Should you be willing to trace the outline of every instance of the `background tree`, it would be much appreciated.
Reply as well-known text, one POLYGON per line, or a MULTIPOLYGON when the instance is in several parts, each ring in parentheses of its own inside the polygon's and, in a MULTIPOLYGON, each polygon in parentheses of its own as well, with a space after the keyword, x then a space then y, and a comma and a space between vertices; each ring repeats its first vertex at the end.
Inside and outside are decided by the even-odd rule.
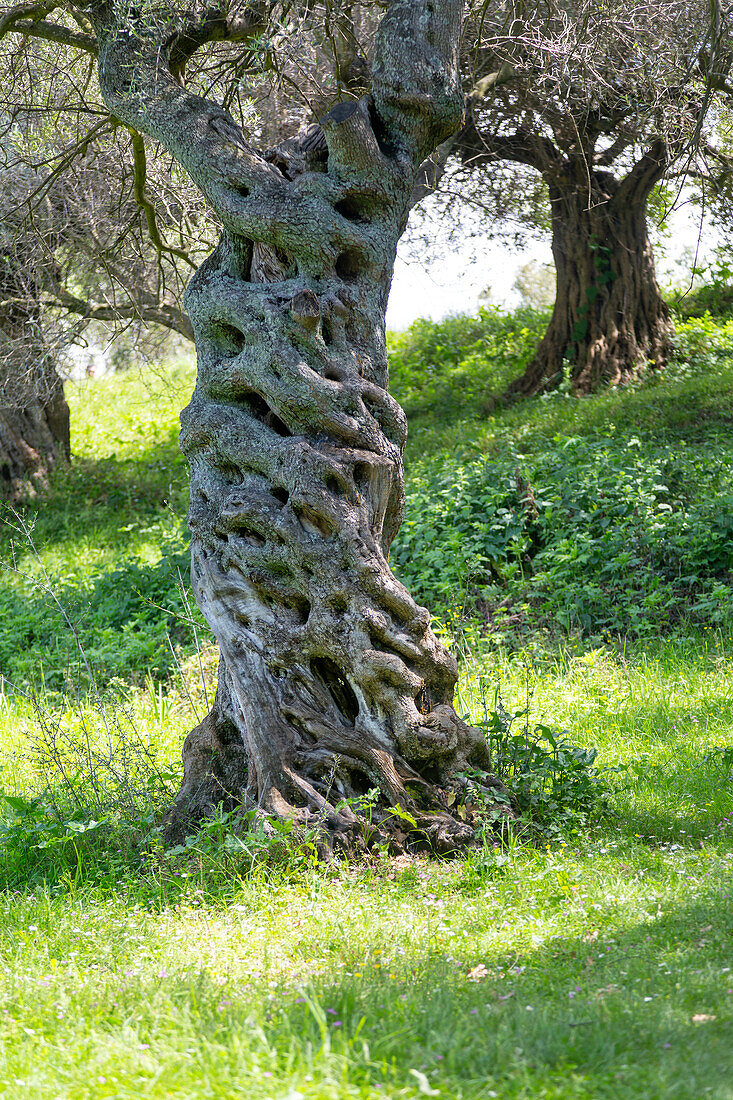
POLYGON ((666 362, 672 329, 657 283, 646 221, 647 199, 674 162, 686 164, 695 149, 714 85, 710 74, 728 64, 724 44, 729 29, 717 6, 704 0, 660 0, 644 4, 620 0, 568 0, 550 5, 533 0, 489 0, 476 5, 468 38, 466 67, 470 70, 470 116, 454 147, 468 175, 484 169, 467 185, 479 201, 487 177, 489 205, 506 202, 507 187, 524 196, 526 186, 517 187, 517 167, 538 173, 547 188, 557 284, 552 322, 531 363, 509 392, 531 395, 559 384, 567 367, 577 391, 586 392, 603 383, 622 383, 666 362))
POLYGON ((150 169, 140 134, 112 134, 116 125, 72 50, 63 58, 51 59, 49 42, 24 41, 18 51, 16 39, 7 39, 0 49, 0 84, 5 90, 0 112, 0 195, 3 292, 0 309, 0 496, 12 497, 46 483, 49 468, 69 454, 69 418, 59 374, 70 346, 81 341, 91 322, 102 322, 110 339, 123 328, 154 325, 192 339, 192 329, 181 305, 186 278, 205 254, 213 235, 202 220, 202 204, 191 185, 170 175, 169 164, 160 156, 150 169))
POLYGON ((550 264, 541 264, 536 261, 530 261, 520 266, 511 288, 520 295, 520 305, 535 310, 546 310, 552 308, 555 298, 556 280, 554 272, 550 264))
MULTIPOLYGON (((402 515, 404 414, 388 393, 384 318, 395 255, 424 161, 460 122, 462 99, 456 71, 462 0, 392 0, 378 26, 371 65, 358 78, 370 91, 359 98, 336 86, 340 98, 320 121, 262 154, 247 140, 235 95, 228 95, 229 111, 186 85, 183 71, 212 40, 236 45, 226 84, 236 79, 236 64, 269 28, 271 53, 289 25, 281 21, 274 36, 267 4, 234 4, 211 11, 97 4, 67 9, 45 34, 77 34, 72 19, 95 37, 102 97, 115 119, 158 140, 189 173, 222 223, 220 242, 189 285, 185 302, 196 335, 199 381, 183 417, 182 445, 191 466, 192 577, 197 598, 220 643, 221 663, 215 708, 184 746, 185 780, 177 805, 178 821, 207 812, 223 799, 326 824, 337 836, 359 836, 355 799, 376 789, 373 823, 394 832, 404 813, 439 850, 468 841, 472 830, 449 811, 445 794, 467 763, 489 764, 483 737, 460 720, 451 706, 457 667, 430 630, 429 617, 388 570, 387 554, 402 515)), ((332 16, 338 5, 308 5, 309 15, 332 16)))
POLYGON ((44 336, 38 290, 23 254, 16 243, 11 247, 0 248, 0 360, 2 367, 0 378, 0 497, 14 498, 23 492, 45 486, 49 469, 59 461, 70 459, 69 410, 63 392, 63 386, 44 336))

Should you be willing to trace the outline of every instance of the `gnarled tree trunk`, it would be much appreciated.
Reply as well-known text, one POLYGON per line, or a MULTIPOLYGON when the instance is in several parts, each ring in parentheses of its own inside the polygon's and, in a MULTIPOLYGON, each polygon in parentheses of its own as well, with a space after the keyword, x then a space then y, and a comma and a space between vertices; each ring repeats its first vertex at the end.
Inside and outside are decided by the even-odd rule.
POLYGON ((404 228, 419 166, 460 119, 456 51, 461 0, 392 0, 378 32, 371 95, 337 104, 321 123, 262 157, 252 150, 227 113, 184 92, 161 71, 160 56, 130 37, 109 37, 100 57, 103 90, 115 115, 155 133, 187 167, 225 223, 220 245, 191 282, 185 303, 195 331, 198 356, 197 390, 182 417, 182 446, 191 466, 192 575, 196 597, 220 644, 219 689, 213 710, 184 745, 185 778, 170 823, 180 830, 220 802, 321 823, 347 842, 358 834, 359 796, 377 791, 371 822, 394 823, 389 807, 408 810, 422 836, 444 851, 471 839, 472 830, 450 813, 444 796, 468 764, 488 765, 484 738, 457 716, 452 706, 457 664, 431 632, 428 616, 390 572, 387 553, 402 517, 405 417, 389 394, 384 319, 397 243, 404 228))
POLYGON ((12 500, 47 487, 49 471, 60 461, 68 461, 70 457, 69 410, 64 396, 62 384, 51 363, 48 368, 51 391, 45 397, 37 396, 30 397, 23 407, 12 405, 0 408, 0 499, 12 500))
POLYGON ((70 460, 70 432, 69 409, 64 396, 63 385, 45 343, 39 322, 40 312, 35 287, 23 268, 23 257, 3 249, 0 253, 0 499, 11 500, 47 487, 49 471, 59 462, 70 460))
POLYGON ((567 373, 575 393, 590 393, 603 386, 624 384, 666 364, 673 328, 657 283, 646 221, 646 206, 651 189, 662 175, 666 164, 665 147, 659 142, 620 183, 609 173, 590 169, 580 157, 545 172, 550 194, 553 254, 556 267, 556 299, 550 325, 525 373, 510 385, 507 396, 529 396, 557 388, 567 373))

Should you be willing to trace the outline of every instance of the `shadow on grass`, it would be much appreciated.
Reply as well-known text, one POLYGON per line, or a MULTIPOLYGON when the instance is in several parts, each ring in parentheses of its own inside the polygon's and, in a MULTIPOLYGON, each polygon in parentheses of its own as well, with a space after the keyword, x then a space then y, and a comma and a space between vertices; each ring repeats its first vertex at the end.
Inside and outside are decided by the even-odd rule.
POLYGON ((196 638, 190 617, 196 613, 198 630, 208 637, 208 633, 188 593, 189 553, 180 537, 161 546, 159 559, 151 564, 127 557, 84 578, 53 577, 41 584, 14 578, 9 585, 0 572, 0 669, 12 685, 43 685, 43 691, 66 692, 73 698, 87 695, 92 688, 87 669, 88 665, 101 692, 112 680, 140 684, 146 676, 165 677, 174 672, 177 664, 170 645, 185 654, 196 650, 196 638))
POLYGON ((657 920, 620 931, 610 928, 589 946, 587 937, 557 937, 521 957, 491 959, 458 949, 451 959, 437 949, 429 955, 401 956, 379 971, 311 984, 306 994, 274 1009, 265 1030, 268 1042, 285 1056, 294 1041, 319 1052, 342 1053, 350 1062, 349 1078, 396 1088, 415 1087, 410 1068, 426 1075, 431 1086, 449 1097, 486 1097, 493 1088, 500 1097, 591 1096, 685 1097, 694 1100, 704 1096, 730 1097, 733 1032, 723 964, 731 962, 724 943, 731 907, 720 894, 712 893, 657 920), (466 979, 479 961, 488 972, 479 982, 466 979), (704 946, 699 940, 700 929, 713 928, 704 946), (626 985, 626 972, 636 975, 626 985))
MULTIPOLYGON (((726 941, 731 905, 720 888, 711 888, 705 895, 625 928, 599 907, 589 933, 554 937, 520 954, 461 945, 446 951, 436 933, 434 944, 396 952, 390 935, 342 952, 344 970, 335 978, 314 962, 311 977, 285 975, 281 988, 274 983, 278 968, 246 978, 217 975, 197 958, 170 974, 165 970, 127 980, 110 972, 106 987, 95 980, 76 996, 75 1015, 92 1021, 96 1032, 108 1038, 132 1020, 152 1048, 150 1073, 162 1091, 179 1081, 180 1062, 170 1051, 195 1039, 198 1066, 216 1070, 217 1096, 357 1097, 438 1095, 455 1100, 624 1097, 728 1100, 731 1095, 733 1036, 726 941)), ((241 939, 246 954, 248 906, 237 905, 227 939, 241 939)), ((311 926, 305 947, 310 950, 319 932, 311 926)), ((318 922, 317 904, 309 920, 318 922)))
POLYGON ((12 511, 5 506, 1 517, 0 551, 4 557, 11 539, 23 555, 28 544, 12 513, 18 512, 33 533, 33 538, 39 551, 82 540, 93 540, 98 547, 128 548, 135 545, 136 529, 143 529, 162 514, 175 513, 184 523, 188 496, 188 473, 174 439, 152 446, 139 457, 120 460, 112 456, 95 461, 85 458, 74 458, 70 467, 55 470, 48 492, 14 505, 12 511))

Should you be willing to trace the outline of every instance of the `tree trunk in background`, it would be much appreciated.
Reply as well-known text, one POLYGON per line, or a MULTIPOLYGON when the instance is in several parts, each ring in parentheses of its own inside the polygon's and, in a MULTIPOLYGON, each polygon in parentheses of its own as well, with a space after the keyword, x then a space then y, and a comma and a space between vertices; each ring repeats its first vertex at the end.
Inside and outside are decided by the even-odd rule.
POLYGON ((49 472, 58 462, 70 460, 69 410, 64 396, 62 384, 51 363, 47 368, 53 387, 45 399, 37 398, 23 408, 0 406, 0 499, 11 500, 47 487, 49 472))
POLYGON ((590 181, 586 163, 579 159, 547 175, 552 216, 553 248, 557 282, 556 299, 549 328, 523 375, 513 382, 506 393, 508 397, 528 396, 558 388, 567 372, 575 393, 590 393, 603 386, 624 384, 666 364, 673 331, 668 309, 659 292, 646 222, 646 207, 650 191, 662 174, 666 160, 661 145, 646 156, 620 183, 607 173, 593 171, 590 181))
POLYGON ((40 310, 36 298, 36 288, 28 279, 21 256, 3 249, 0 253, 0 444, 0 499, 11 500, 47 487, 49 472, 58 462, 70 460, 69 409, 64 396, 63 385, 45 343, 39 322, 40 310))
POLYGON ((405 226, 418 166, 460 120, 456 56, 461 0, 393 0, 378 31, 371 96, 337 104, 321 124, 262 157, 250 150, 229 115, 161 78, 159 54, 152 56, 150 84, 145 81, 145 57, 130 62, 131 38, 118 39, 101 58, 102 85, 114 114, 156 133, 188 168, 225 223, 220 245, 190 283, 186 303, 198 346, 198 379, 193 399, 182 415, 182 447, 191 467, 192 576, 196 597, 221 646, 219 685, 215 707, 184 744, 184 783, 168 824, 179 833, 222 802, 321 826, 348 847, 363 833, 363 795, 376 791, 369 827, 384 836, 417 827, 417 835, 444 852, 471 840, 474 831, 449 811, 446 794, 464 781, 458 775, 470 764, 489 766, 485 739, 457 716, 452 706, 457 664, 430 630, 429 617, 391 573, 386 556, 402 518, 405 415, 389 394, 384 317, 398 240, 405 226), (129 74, 136 67, 148 110, 137 118, 129 74), (409 812, 413 825, 389 811, 409 812))

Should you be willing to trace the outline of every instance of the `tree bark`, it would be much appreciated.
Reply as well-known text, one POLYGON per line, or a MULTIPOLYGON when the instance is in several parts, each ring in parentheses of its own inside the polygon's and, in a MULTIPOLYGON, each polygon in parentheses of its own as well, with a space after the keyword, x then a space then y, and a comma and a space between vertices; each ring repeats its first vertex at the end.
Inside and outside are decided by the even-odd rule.
POLYGON ((625 384, 666 365, 673 328, 656 279, 653 255, 646 224, 646 208, 650 190, 662 175, 666 164, 664 148, 659 144, 619 183, 610 173, 589 170, 581 158, 545 172, 549 188, 552 226, 552 246, 556 269, 556 298, 550 325, 526 371, 508 387, 507 397, 529 396, 557 388, 568 377, 574 393, 590 393, 604 386, 625 384))
POLYGON ((221 646, 219 685, 214 709, 184 744, 184 783, 168 822, 178 832, 222 802, 320 825, 348 846, 363 833, 359 800, 372 791, 371 825, 384 833, 404 831, 407 811, 421 840, 445 851, 470 841, 474 831, 449 811, 446 796, 468 764, 489 765, 484 738, 457 716, 451 704, 458 669, 430 629, 428 611, 417 606, 388 568, 388 552, 402 518, 405 415, 389 394, 384 317, 398 240, 405 226, 418 168, 461 118, 456 58, 461 0, 392 0, 377 37, 371 95, 338 103, 320 124, 262 156, 251 149, 229 115, 161 75, 160 53, 102 31, 101 72, 104 96, 115 115, 161 138, 190 172, 223 220, 224 230, 218 247, 191 281, 185 303, 197 338, 198 376, 194 397, 182 416, 181 444, 191 467, 192 578, 196 597, 221 646))
POLYGON ((35 286, 24 271, 22 257, 4 249, 0 254, 0 499, 14 500, 47 487, 49 472, 57 463, 70 460, 70 434, 69 409, 64 396, 63 385, 44 340, 39 321, 40 311, 35 286))
POLYGON ((57 463, 70 460, 69 410, 64 396, 62 384, 51 363, 47 368, 52 389, 44 399, 34 398, 24 407, 0 407, 0 499, 14 500, 48 487, 48 477, 51 470, 57 463))

